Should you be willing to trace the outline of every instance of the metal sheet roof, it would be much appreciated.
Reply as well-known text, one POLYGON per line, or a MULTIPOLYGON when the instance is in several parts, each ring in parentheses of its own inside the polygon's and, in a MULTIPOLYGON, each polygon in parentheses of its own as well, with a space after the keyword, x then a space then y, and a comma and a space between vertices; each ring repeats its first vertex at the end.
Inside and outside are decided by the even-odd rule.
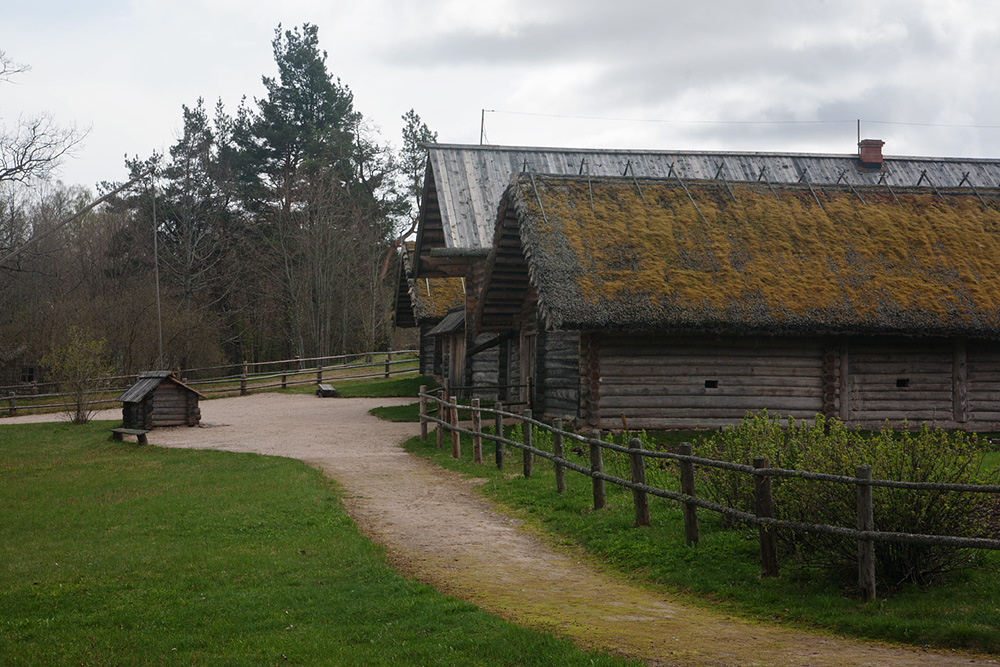
POLYGON ((572 149, 438 144, 427 146, 445 240, 447 248, 489 248, 492 243, 498 205, 514 173, 533 172, 538 174, 648 177, 770 182, 776 184, 806 182, 815 185, 847 184, 860 187, 887 184, 892 187, 953 188, 1000 188, 1000 159, 980 159, 886 156, 882 170, 868 171, 862 168, 857 155, 738 152, 706 152, 572 149))

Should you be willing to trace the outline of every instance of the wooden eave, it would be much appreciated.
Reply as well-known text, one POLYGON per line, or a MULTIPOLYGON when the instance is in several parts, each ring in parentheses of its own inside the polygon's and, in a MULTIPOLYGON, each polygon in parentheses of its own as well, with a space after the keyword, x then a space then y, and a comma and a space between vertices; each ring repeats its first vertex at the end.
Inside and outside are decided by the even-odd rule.
POLYGON ((430 253, 433 248, 446 248, 446 242, 433 171, 428 160, 424 183, 420 211, 418 217, 417 235, 414 249, 413 262, 413 273, 415 277, 453 277, 430 265, 425 265, 430 259, 430 253))
POLYGON ((520 316, 525 299, 531 287, 527 263, 523 251, 517 215, 512 206, 506 206, 502 222, 497 230, 492 251, 486 267, 486 277, 475 319, 478 331, 504 331, 518 328, 520 316))

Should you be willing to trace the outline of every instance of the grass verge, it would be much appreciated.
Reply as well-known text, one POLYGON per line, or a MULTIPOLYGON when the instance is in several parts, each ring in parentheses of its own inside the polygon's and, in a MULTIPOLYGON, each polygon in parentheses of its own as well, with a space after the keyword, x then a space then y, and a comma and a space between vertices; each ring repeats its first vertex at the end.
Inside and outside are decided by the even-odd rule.
MULTIPOLYGON (((414 437, 405 444, 406 449, 441 465, 487 481, 477 487, 483 494, 563 539, 569 539, 603 560, 607 565, 639 581, 669 588, 693 601, 759 620, 782 622, 800 627, 822 628, 857 637, 995 653, 1000 651, 1000 575, 1000 553, 982 552, 983 569, 952 573, 940 584, 929 587, 911 586, 866 605, 821 572, 796 571, 792 563, 784 562, 781 578, 761 579, 756 532, 725 529, 712 512, 700 511, 701 542, 694 548, 683 544, 683 518, 678 504, 651 497, 653 527, 635 528, 631 491, 607 485, 608 508, 592 511, 591 478, 567 471, 567 493, 557 495, 552 463, 536 458, 532 478, 523 478, 520 451, 508 451, 503 472, 493 466, 495 448, 491 441, 483 441, 483 466, 471 463, 471 438, 462 437, 463 459, 452 459, 450 445, 437 450, 433 431, 426 442, 414 437)), ((672 433, 671 440, 695 440, 703 433, 672 433)), ((586 451, 567 454, 589 468, 586 451)), ((606 458, 604 470, 620 476, 627 473, 612 471, 606 458)))
POLYGON ((302 463, 282 458, 220 452, 167 449, 106 441, 108 421, 79 427, 65 424, 0 425, 0 632, 0 661, 25 665, 90 664, 519 665, 624 665, 623 660, 579 651, 570 642, 517 627, 397 574, 343 512, 335 485, 302 463))

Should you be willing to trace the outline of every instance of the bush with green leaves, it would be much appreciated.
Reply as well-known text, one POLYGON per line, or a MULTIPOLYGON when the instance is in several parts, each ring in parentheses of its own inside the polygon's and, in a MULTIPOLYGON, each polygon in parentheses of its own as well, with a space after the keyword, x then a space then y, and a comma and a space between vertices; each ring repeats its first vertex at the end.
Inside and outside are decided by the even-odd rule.
POLYGON ((59 384, 59 389, 69 395, 66 411, 74 424, 83 424, 88 422, 93 413, 91 392, 100 388, 105 388, 106 380, 112 370, 107 361, 109 356, 107 341, 93 339, 77 326, 72 326, 68 333, 68 339, 65 344, 54 346, 48 355, 41 360, 42 364, 59 384))
MULTIPOLYGON (((701 456, 751 465, 755 456, 767 456, 771 467, 812 471, 854 477, 856 466, 871 465, 874 479, 951 484, 999 484, 998 472, 985 471, 981 463, 988 447, 975 435, 924 426, 916 431, 894 431, 887 426, 877 433, 848 427, 841 421, 819 415, 811 422, 783 419, 764 412, 752 415, 700 442, 695 453, 701 456)), ((997 504, 995 495, 929 490, 873 488, 875 527, 877 531, 969 537, 993 536, 997 504)), ((855 485, 772 477, 772 488, 777 519, 850 527, 856 526, 857 494, 855 485)), ((906 582, 925 583, 946 572, 978 565, 983 553, 973 550, 876 542, 876 576, 880 585, 892 588, 906 582)), ((779 548, 800 567, 832 570, 849 583, 857 580, 857 541, 834 536, 779 529, 779 548)), ((711 500, 753 513, 753 481, 750 475, 701 467, 698 492, 711 500)))

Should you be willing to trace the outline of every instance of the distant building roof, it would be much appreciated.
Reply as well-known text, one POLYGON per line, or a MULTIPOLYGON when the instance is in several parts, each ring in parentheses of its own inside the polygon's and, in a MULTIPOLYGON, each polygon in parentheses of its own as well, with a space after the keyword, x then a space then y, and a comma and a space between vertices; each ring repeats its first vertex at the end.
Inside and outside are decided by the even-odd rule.
POLYGON ((403 327, 413 327, 423 323, 440 321, 452 308, 462 306, 465 302, 465 289, 461 278, 414 278, 412 268, 413 242, 403 244, 400 253, 401 266, 397 290, 394 326, 403 327))
POLYGON ((884 185, 846 187, 666 179, 597 178, 523 174, 515 178, 504 198, 477 317, 484 328, 511 328, 529 286, 537 290, 538 308, 548 327, 611 330, 686 330, 751 333, 904 333, 1000 337, 1000 190, 951 185, 933 190, 884 185), (510 288, 517 275, 522 282, 520 291, 510 288))
POLYGON ((165 380, 168 380, 196 394, 203 399, 205 396, 178 380, 172 371, 147 371, 142 373, 137 381, 115 400, 119 402, 128 403, 133 403, 141 401, 144 398, 165 380))
POLYGON ((497 206, 513 175, 522 172, 590 177, 673 178, 760 183, 766 185, 808 184, 821 185, 916 187, 932 191, 936 188, 990 189, 1000 187, 1000 160, 920 157, 885 156, 879 164, 862 163, 858 154, 829 154, 612 150, 430 144, 422 211, 416 245, 415 276, 433 275, 441 263, 431 258, 432 248, 488 248, 492 245, 497 206))

